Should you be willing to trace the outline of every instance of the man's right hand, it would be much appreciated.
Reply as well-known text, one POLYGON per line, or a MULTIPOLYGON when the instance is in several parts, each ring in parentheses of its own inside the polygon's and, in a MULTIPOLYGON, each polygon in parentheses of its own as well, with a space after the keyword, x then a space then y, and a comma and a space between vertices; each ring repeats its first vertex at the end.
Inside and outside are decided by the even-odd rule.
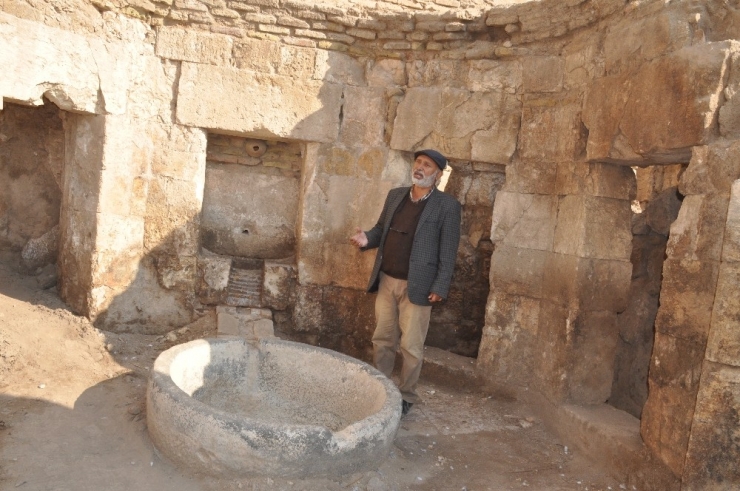
POLYGON ((356 228, 356 234, 350 237, 350 242, 359 247, 366 247, 368 243, 368 240, 366 235, 360 228, 356 228))

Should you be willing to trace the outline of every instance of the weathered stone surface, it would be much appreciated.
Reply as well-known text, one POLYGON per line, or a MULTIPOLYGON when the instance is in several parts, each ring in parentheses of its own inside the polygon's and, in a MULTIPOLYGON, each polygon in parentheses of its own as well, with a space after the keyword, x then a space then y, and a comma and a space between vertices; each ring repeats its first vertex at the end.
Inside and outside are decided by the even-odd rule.
POLYGON ((59 226, 57 224, 50 230, 39 237, 30 239, 23 248, 21 252, 21 257, 24 265, 30 272, 48 264, 55 263, 59 250, 59 226))
POLYGON ((660 306, 656 320, 656 331, 685 339, 691 340, 699 344, 705 344, 709 330, 712 311, 717 283, 719 264, 715 262, 683 259, 675 259, 670 256, 663 266, 663 281, 661 289, 660 306))
POLYGON ((285 310, 294 304, 295 298, 296 269, 294 265, 282 263, 265 261, 262 296, 263 303, 265 307, 278 310, 285 310))
POLYGON ((265 138, 281 137, 317 141, 332 141, 337 137, 342 89, 340 85, 328 82, 306 81, 298 85, 290 78, 257 73, 230 68, 183 63, 178 92, 177 119, 179 123, 216 130, 237 132, 265 138), (223 92, 231 95, 227 100, 222 97, 223 92))
POLYGON ((677 476, 681 476, 689 438, 701 373, 704 350, 704 345, 656 332, 652 358, 649 375, 649 396, 644 408, 641 420, 641 434, 645 443, 677 476))
POLYGON ((738 321, 740 317, 740 298, 737 293, 740 282, 740 263, 736 262, 730 263, 725 262, 720 265, 715 298, 711 319, 706 357, 709 360, 731 366, 740 367, 740 329, 738 329, 738 321))
POLYGON ((617 76, 596 80, 584 105, 583 121, 589 130, 588 160, 609 160, 639 162, 671 163, 687 161, 690 155, 690 147, 707 143, 716 131, 712 123, 717 116, 721 91, 723 86, 722 78, 729 52, 728 43, 708 43, 685 48, 646 64, 633 77, 617 76), (679 121, 680 125, 670 124, 679 121))
POLYGON ((720 261, 728 207, 729 197, 720 195, 689 195, 684 198, 677 218, 671 225, 667 251, 668 256, 675 259, 685 259, 703 261, 720 261))
POLYGON ((685 195, 708 194, 720 194, 725 195, 729 194, 734 181, 740 178, 740 142, 724 140, 705 146, 692 148, 692 157, 688 167, 682 175, 680 180, 679 191, 685 195))
POLYGON ((557 218, 558 196, 513 193, 505 191, 498 191, 494 206, 492 222, 491 239, 494 243, 507 245, 523 249, 533 249, 545 251, 552 251, 557 218))
POLYGON ((590 311, 598 311, 621 312, 626 308, 628 297, 632 268, 632 264, 626 261, 580 258, 575 256, 562 254, 549 254, 544 267, 542 290, 542 297, 547 299, 564 307, 572 307, 577 306, 582 309, 590 311))
POLYGON ((536 250, 519 248, 512 246, 500 244, 496 248, 491 258, 491 288, 514 295, 522 295, 541 299, 544 270, 544 266, 548 256, 548 252, 536 250))
POLYGON ((564 65, 562 57, 533 57, 524 58, 522 69, 523 76, 522 83, 522 89, 526 92, 556 92, 562 89, 564 70, 564 65))
POLYGON ((722 251, 722 260, 732 262, 740 262, 740 180, 733 183, 728 210, 726 226, 722 251))
POLYGON ((509 61, 491 60, 476 60, 468 63, 468 67, 467 79, 465 85, 469 86, 470 90, 483 92, 492 91, 501 91, 513 94, 522 86, 523 80, 523 70, 522 63, 518 60, 509 61))
POLYGON ((578 157, 585 142, 581 133, 580 110, 579 104, 555 98, 528 100, 522 109, 521 128, 518 142, 519 154, 522 159, 538 161, 549 161, 553 162, 570 161, 578 157))
POLYGON ((734 51, 730 56, 730 70, 729 79, 726 84, 723 94, 726 99, 719 111, 719 131, 722 136, 730 138, 737 138, 740 134, 740 99, 737 95, 740 90, 740 53, 734 51))
POLYGON ((488 300, 486 310, 486 321, 477 358, 477 368, 491 384, 519 384, 528 385, 536 371, 537 360, 536 356, 520 357, 517 353, 538 353, 538 333, 540 300, 518 295, 511 295, 492 287, 488 300))
POLYGON ((355 86, 362 86, 366 85, 364 66, 354 58, 346 54, 334 51, 318 50, 316 53, 316 63, 313 78, 328 84, 341 84, 355 86))
POLYGON ((737 463, 740 459, 740 369, 707 362, 704 366, 700 387, 696 402, 696 406, 686 458, 682 488, 692 491, 733 489, 740 486, 740 470, 737 463))
POLYGON ((271 311, 267 309, 244 308, 224 306, 219 306, 216 308, 217 316, 217 331, 219 336, 235 336, 242 337, 248 340, 257 340, 274 337, 274 331, 271 311))
POLYGON ((295 177, 258 171, 261 168, 224 164, 208 164, 201 220, 204 245, 213 252, 243 257, 276 259, 288 256, 295 250, 295 225, 297 218, 299 194, 299 182, 295 177))
POLYGON ((230 272, 232 264, 232 258, 208 253, 197 256, 198 277, 197 288, 198 299, 205 304, 217 304, 225 302, 226 298, 230 272))
POLYGON ((366 76, 367 84, 372 87, 378 87, 387 88, 393 86, 399 86, 406 85, 406 70, 405 65, 401 60, 385 59, 369 62, 366 71, 366 76))
POLYGON ((160 26, 157 30, 157 36, 155 52, 159 57, 177 60, 218 65, 226 65, 230 63, 233 42, 231 37, 224 35, 172 26, 160 26))
MULTIPOLYGON (((0 42, 4 47, 0 56, 0 65, 4 67, 4 75, 0 83, 0 96, 26 104, 41 105, 44 95, 62 109, 87 113, 110 113, 119 114, 124 113, 134 59, 138 57, 143 49, 143 42, 139 45, 111 42, 96 38, 89 38, 66 31, 19 19, 0 12, 0 42)), ((144 25, 132 22, 129 26, 133 35, 143 41, 144 25)))
POLYGON ((566 196, 560 199, 557 227, 555 233, 554 252, 575 255, 586 258, 628 260, 631 252, 631 211, 628 201, 589 196, 566 196))
POLYGON ((555 195, 558 194, 556 185, 560 167, 549 162, 532 161, 528 161, 516 159, 515 161, 505 167, 506 177, 506 190, 514 192, 529 194, 555 195))
MULTIPOLYGON (((635 197, 636 189, 635 175, 631 168, 619 165, 594 163, 569 162, 558 163, 554 191, 548 194, 575 195, 582 194, 606 198, 612 198, 631 201, 635 197)), ((529 186, 536 185, 530 181, 529 186)))
POLYGON ((384 134, 387 109, 387 102, 384 88, 370 88, 348 87, 344 91, 344 102, 343 117, 339 134, 339 141, 350 147, 374 147, 384 145, 384 134))
POLYGON ((391 140, 391 148, 398 150, 410 150, 418 148, 438 148, 451 158, 470 159, 486 162, 505 164, 509 162, 515 149, 519 120, 519 103, 516 98, 500 92, 483 93, 452 89, 415 88, 409 89, 398 107, 391 140))
POLYGON ((639 19, 632 17, 626 17, 614 25, 610 27, 604 41, 605 67, 610 74, 629 70, 643 63, 690 44, 692 39, 692 29, 690 25, 690 18, 680 9, 667 9, 657 15, 649 16, 639 19))

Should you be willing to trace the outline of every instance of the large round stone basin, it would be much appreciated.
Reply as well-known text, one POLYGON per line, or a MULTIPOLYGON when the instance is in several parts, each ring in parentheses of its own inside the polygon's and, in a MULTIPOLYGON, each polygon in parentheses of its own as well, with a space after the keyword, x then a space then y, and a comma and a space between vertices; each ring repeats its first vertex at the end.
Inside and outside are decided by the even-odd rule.
POLYGON ((149 382, 147 397, 147 420, 149 433, 157 448, 177 464, 194 471, 219 476, 238 476, 261 475, 291 477, 329 476, 377 468, 387 456, 400 423, 401 396, 394 384, 377 370, 363 362, 336 352, 303 344, 273 339, 252 343, 237 339, 207 339, 193 341, 168 349, 156 359, 149 382))

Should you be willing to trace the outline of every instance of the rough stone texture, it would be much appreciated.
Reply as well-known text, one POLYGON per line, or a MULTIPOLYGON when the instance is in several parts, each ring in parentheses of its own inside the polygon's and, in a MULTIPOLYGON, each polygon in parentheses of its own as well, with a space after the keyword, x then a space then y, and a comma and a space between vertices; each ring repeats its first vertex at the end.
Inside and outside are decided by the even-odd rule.
POLYGON ((720 265, 717 283, 716 296, 711 317, 711 326, 708 336, 708 341, 706 357, 710 361, 740 368, 740 331, 738 327, 738 319, 740 319, 740 299, 737 294, 737 290, 740 283, 740 262, 724 262, 720 265))
POLYGON ((216 307, 217 321, 217 331, 219 336, 236 336, 241 337, 249 341, 253 341, 267 338, 274 337, 274 331, 271 311, 267 309, 244 308, 223 306, 216 307))
POLYGON ((730 47, 726 42, 688 47, 643 65, 633 77, 619 75, 595 80, 584 106, 583 122, 589 130, 587 153, 589 160, 609 160, 635 162, 684 162, 688 160, 691 146, 705 144, 716 132, 715 122, 718 113, 722 82, 730 47), (666 121, 682 121, 680 126, 665 124, 666 121), (659 92, 663 97, 654 97, 659 92))
POLYGON ((688 443, 702 366, 704 347, 657 331, 654 344, 653 353, 649 374, 649 396, 643 410, 641 421, 641 434, 645 443, 677 476, 681 476, 688 443))
POLYGON ((295 293, 296 269, 294 265, 275 262, 267 262, 266 260, 264 267, 263 292, 262 290, 263 303, 265 307, 278 310, 286 310, 295 303, 295 293))
POLYGON ((33 271, 39 268, 56 262, 59 250, 59 226, 57 225, 41 236, 28 241, 21 251, 21 257, 24 265, 29 271, 33 271))
POLYGON ((516 147, 516 137, 519 124, 519 101, 505 93, 490 92, 486 93, 452 89, 412 88, 407 91, 398 108, 390 145, 393 149, 406 151, 422 148, 438 148, 450 158, 469 159, 486 162, 505 164, 509 162, 516 147))
POLYGON ((182 124, 215 130, 237 132, 263 138, 289 138, 312 141, 333 141, 337 136, 342 92, 342 87, 336 83, 305 80, 298 86, 292 78, 258 73, 226 67, 193 64, 184 62, 178 89, 177 121, 182 124), (228 100, 222 97, 223 92, 229 94, 228 100), (215 92, 212 87, 219 87, 215 92))
POLYGON ((713 194, 728 195, 734 181, 740 178, 740 157, 738 153, 740 149, 740 142, 723 140, 707 146, 695 147, 688 167, 681 177, 679 190, 683 195, 713 194))
POLYGON ((241 340, 196 340, 167 350, 156 359, 147 391, 147 424, 150 435, 158 449, 179 464, 200 472, 221 477, 239 477, 259 475, 287 477, 338 476, 375 467, 387 457, 400 423, 401 396, 391 381, 370 366, 342 354, 302 344, 276 340, 262 340, 256 346, 241 340), (207 460, 198 455, 209 455, 207 460))
POLYGON ((211 254, 198 255, 198 277, 197 290, 199 301, 204 304, 217 304, 225 302, 229 280, 229 275, 232 264, 232 258, 211 254))
MULTIPOLYGON (((26 104, 39 105, 43 103, 42 97, 46 97, 62 109, 79 112, 120 114, 124 112, 130 81, 129 67, 135 62, 131 59, 140 54, 139 47, 134 44, 109 42, 96 38, 89 38, 64 30, 45 27, 0 12, 0 42, 5 47, 0 55, 0 63, 4 68, 5 75, 0 83, 0 96, 26 104), (30 57, 23 54, 35 53, 30 57)), ((125 34, 142 42, 145 32, 143 26, 122 17, 110 23, 120 25, 111 27, 129 31, 125 34)))
POLYGON ((699 392, 697 397, 694 422, 692 426, 685 466, 682 490, 732 489, 740 480, 740 470, 737 465, 737 457, 740 452, 740 371, 737 367, 707 362, 704 366, 699 392))
POLYGON ((232 47, 233 43, 231 37, 225 35, 202 32, 171 26, 162 26, 157 29, 157 37, 155 53, 159 57, 190 62, 220 65, 228 64, 231 58, 232 47))

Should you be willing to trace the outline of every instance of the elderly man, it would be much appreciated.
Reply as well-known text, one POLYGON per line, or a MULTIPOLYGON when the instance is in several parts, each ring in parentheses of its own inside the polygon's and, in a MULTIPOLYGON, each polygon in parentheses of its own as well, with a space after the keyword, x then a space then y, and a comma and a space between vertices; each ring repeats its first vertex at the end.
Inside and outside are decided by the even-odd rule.
POLYGON ((423 360, 423 348, 428 329, 432 305, 445 299, 448 294, 456 258, 460 235, 461 205, 455 198, 436 189, 436 185, 447 164, 447 159, 435 150, 416 151, 411 174, 413 186, 392 189, 387 195, 383 209, 376 225, 368 231, 358 230, 349 240, 362 250, 379 248, 367 291, 377 293, 375 308, 376 327, 372 340, 374 348, 374 365, 387 376, 391 376, 399 343, 403 361, 399 384, 403 400, 401 414, 405 415, 419 398, 416 388, 423 360))

